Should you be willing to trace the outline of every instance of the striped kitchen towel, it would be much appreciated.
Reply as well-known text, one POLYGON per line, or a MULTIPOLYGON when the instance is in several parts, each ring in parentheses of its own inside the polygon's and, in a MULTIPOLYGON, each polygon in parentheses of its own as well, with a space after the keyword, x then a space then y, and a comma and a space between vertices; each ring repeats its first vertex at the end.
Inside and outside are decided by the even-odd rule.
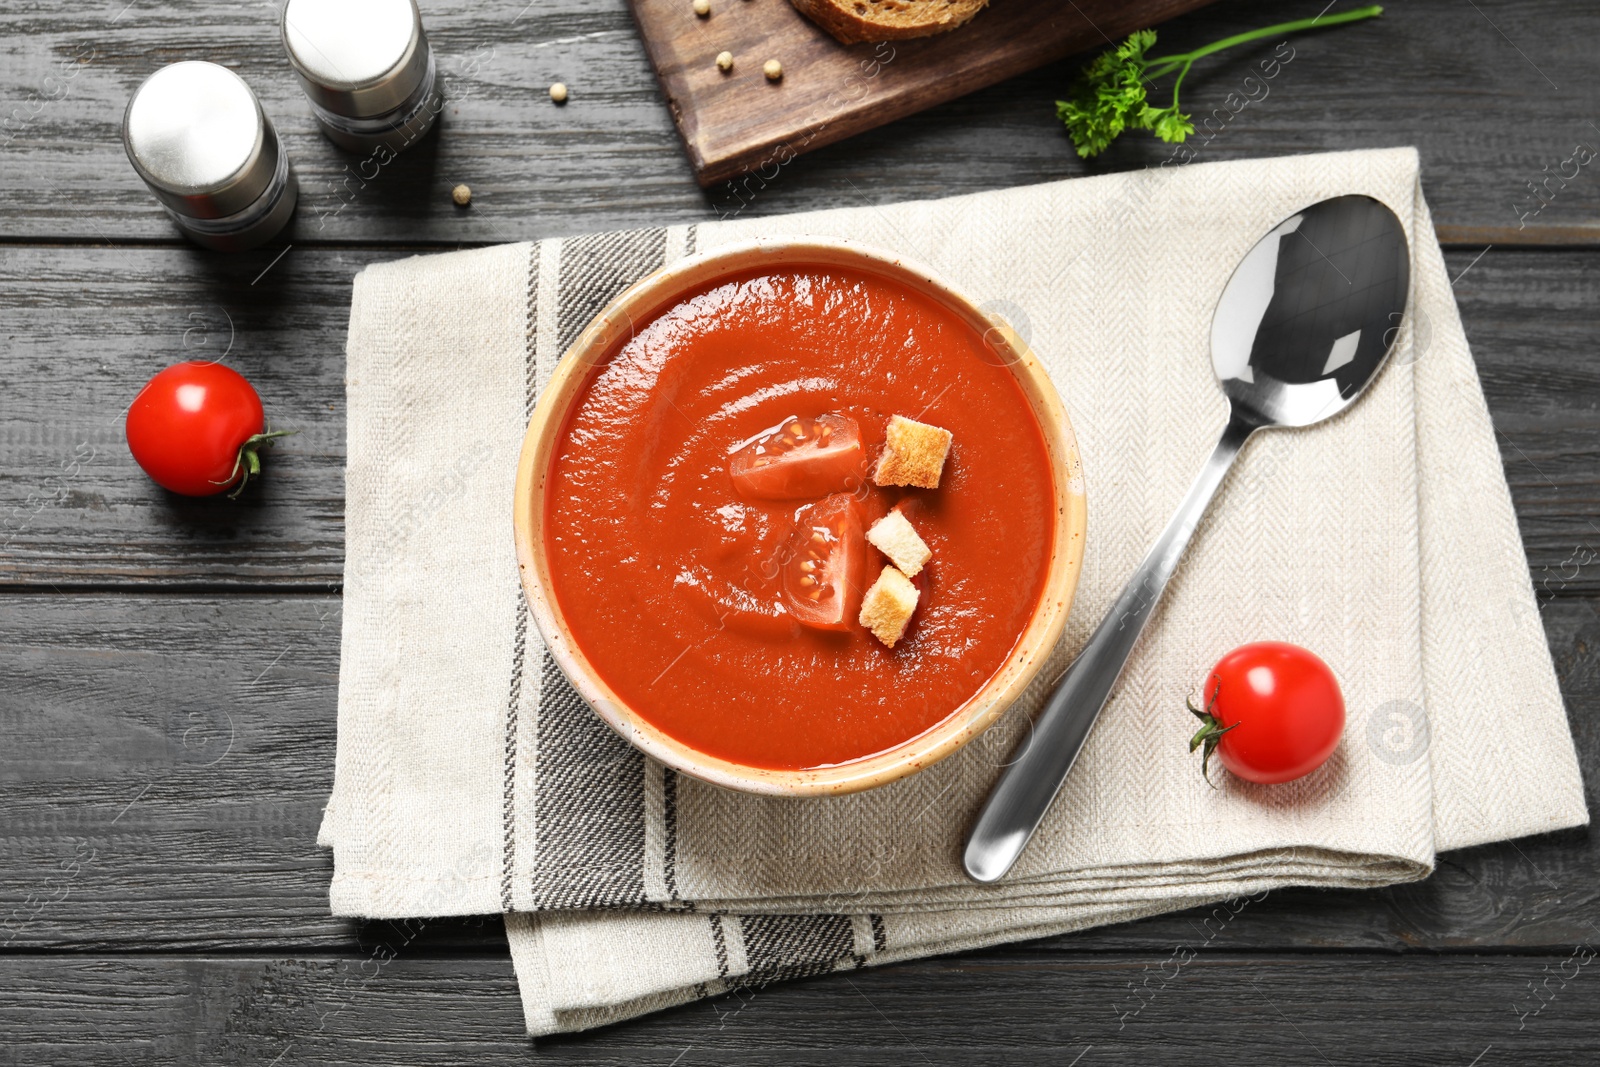
POLYGON ((417 258, 368 268, 356 280, 348 347, 347 563, 335 785, 321 834, 336 856, 331 905, 338 915, 409 917, 504 912, 531 1033, 588 1027, 747 984, 1083 928, 1291 885, 1374 886, 1426 877, 1438 851, 1580 824, 1588 820, 1576 760, 1488 416, 1421 191, 1415 151, 1395 149, 1149 170, 927 202, 604 234, 417 258), (511 490, 523 430, 543 382, 585 324, 627 285, 673 260, 731 242, 785 234, 850 238, 922 262, 1017 329, 1047 366, 1069 410, 1083 458, 1090 518, 1085 566, 1066 634, 1039 682, 997 725, 956 756, 916 776, 858 796, 798 801, 732 794, 678 775, 628 748, 583 704, 542 647, 521 595, 511 537, 511 490), (960 836, 1054 677, 1086 638, 1199 469, 1226 414, 1208 359, 1211 310, 1235 264, 1262 234, 1306 203, 1358 192, 1387 202, 1407 227, 1413 254, 1411 317, 1392 362, 1359 405, 1322 427, 1258 435, 1231 474, 1053 810, 1014 873, 995 886, 972 886, 959 870, 960 836), (1344 740, 1326 767, 1291 786, 1205 785, 1187 751, 1184 697, 1227 648, 1269 636, 1314 648, 1339 674, 1350 715, 1344 740), (1496 729, 1514 707, 1518 731, 1496 729))

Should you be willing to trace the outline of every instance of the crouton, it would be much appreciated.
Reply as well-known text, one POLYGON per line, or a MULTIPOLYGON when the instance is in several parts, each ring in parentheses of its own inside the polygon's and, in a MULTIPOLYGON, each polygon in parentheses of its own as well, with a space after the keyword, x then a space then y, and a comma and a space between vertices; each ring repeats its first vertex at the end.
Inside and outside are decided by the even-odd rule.
POLYGON ((888 420, 886 445, 873 473, 873 480, 880 486, 912 486, 924 488, 938 488, 943 465, 952 442, 952 434, 944 429, 895 415, 888 420))
POLYGON ((898 507, 872 525, 866 536, 869 543, 880 550, 907 577, 915 576, 931 557, 931 551, 898 507))
POLYGON ((858 620, 891 649, 903 635, 919 599, 919 590, 894 566, 886 566, 864 596, 858 620))

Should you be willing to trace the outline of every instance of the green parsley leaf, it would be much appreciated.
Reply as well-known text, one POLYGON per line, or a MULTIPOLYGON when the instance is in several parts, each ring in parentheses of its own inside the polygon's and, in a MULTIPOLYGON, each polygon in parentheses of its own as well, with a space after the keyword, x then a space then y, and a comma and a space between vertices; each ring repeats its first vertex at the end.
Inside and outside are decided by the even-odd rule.
POLYGON ((1182 143, 1195 129, 1190 117, 1179 110, 1179 88, 1194 61, 1216 52, 1267 36, 1335 25, 1381 15, 1382 6, 1372 5, 1343 13, 1283 23, 1223 39, 1189 53, 1160 57, 1147 56, 1157 39, 1154 29, 1137 31, 1120 44, 1092 59, 1073 84, 1066 99, 1056 101, 1056 117, 1063 122, 1080 157, 1090 158, 1103 152, 1125 129, 1146 129, 1166 143, 1182 143), (1157 79, 1175 73, 1170 106, 1154 107, 1147 98, 1157 79))

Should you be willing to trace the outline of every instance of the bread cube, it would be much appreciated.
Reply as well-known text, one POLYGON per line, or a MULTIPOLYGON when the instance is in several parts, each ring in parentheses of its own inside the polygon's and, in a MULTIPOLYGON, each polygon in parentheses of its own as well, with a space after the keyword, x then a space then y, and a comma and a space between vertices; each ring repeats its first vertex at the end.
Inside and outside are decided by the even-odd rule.
POLYGON ((925 488, 938 488, 943 466, 954 436, 947 430, 895 415, 888 420, 886 445, 873 473, 873 479, 879 486, 911 486, 925 488))
POLYGON ((864 596, 858 621, 891 649, 903 635, 918 602, 919 592, 903 573, 893 566, 886 566, 864 596))
POLYGON ((931 557, 931 551, 902 512, 897 508, 872 525, 866 536, 868 542, 878 549, 907 577, 915 576, 931 557))

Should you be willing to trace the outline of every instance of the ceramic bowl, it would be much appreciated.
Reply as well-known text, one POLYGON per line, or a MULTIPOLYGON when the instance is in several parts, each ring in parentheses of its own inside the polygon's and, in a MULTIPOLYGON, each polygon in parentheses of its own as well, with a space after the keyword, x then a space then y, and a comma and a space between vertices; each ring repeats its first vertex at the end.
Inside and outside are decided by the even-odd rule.
POLYGON ((514 527, 521 579, 534 620, 550 652, 578 692, 608 725, 642 752, 684 774, 734 790, 758 794, 800 797, 849 793, 879 786, 919 771, 956 752, 995 721, 1037 675, 1062 632, 1076 588, 1083 555, 1086 512, 1080 458, 1065 410, 1041 363, 1006 324, 991 320, 970 300, 905 258, 848 243, 807 238, 757 241, 726 246, 675 262, 631 286, 602 311, 565 353, 540 398, 527 430, 515 482, 514 527), (923 293, 956 312, 983 336, 990 352, 1015 375, 1038 420, 1054 471, 1055 529, 1042 596, 1011 655, 977 692, 941 723, 891 749, 857 761, 813 769, 779 770, 741 765, 695 750, 661 731, 612 691, 589 661, 567 627, 552 588, 544 546, 546 478, 569 415, 598 368, 630 337, 633 328, 717 279, 753 268, 779 269, 798 266, 845 267, 878 275, 923 293))

